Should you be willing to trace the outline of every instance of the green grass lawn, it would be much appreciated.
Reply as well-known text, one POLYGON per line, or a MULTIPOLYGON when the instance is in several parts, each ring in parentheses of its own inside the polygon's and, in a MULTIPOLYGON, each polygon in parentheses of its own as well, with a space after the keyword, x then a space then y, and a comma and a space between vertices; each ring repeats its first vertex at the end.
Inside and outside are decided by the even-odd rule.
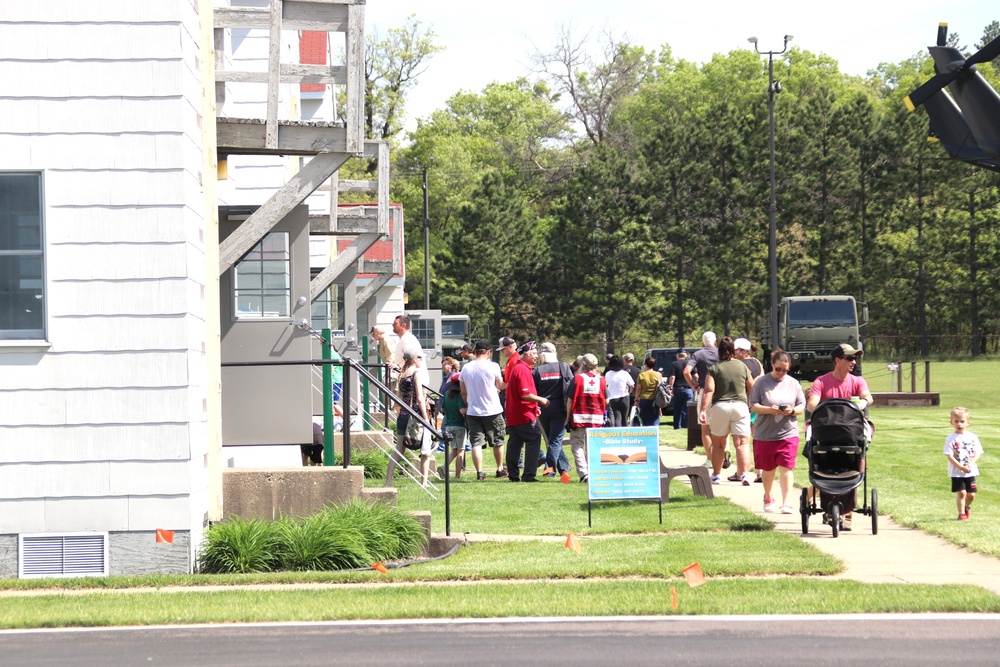
MULTIPOLYGON (((995 398, 1000 390, 1000 361, 931 363, 931 389, 941 394, 941 407, 919 408, 872 408, 871 419, 876 425, 876 433, 869 455, 868 467, 870 484, 878 487, 880 509, 901 524, 941 536, 954 543, 991 556, 1000 557, 1000 532, 996 528, 1000 505, 1000 493, 997 489, 997 468, 994 463, 1000 442, 1000 407, 995 398), (952 431, 949 421, 950 408, 961 404, 971 410, 971 430, 979 436, 986 453, 980 461, 979 487, 970 522, 959 522, 947 472, 947 462, 942 452, 945 439, 952 431)), ((880 390, 888 390, 888 380, 884 379, 880 390)), ((866 372, 876 364, 868 362, 866 372)), ((918 390, 922 390, 922 381, 918 381, 918 390)), ((904 380, 904 388, 909 386, 908 380, 904 380)))
POLYGON ((154 594, 109 592, 68 596, 58 595, 4 599, 0 609, 0 627, 15 628, 294 621, 316 621, 350 619, 435 618, 490 618, 516 616, 560 616, 702 614, 775 614, 946 612, 1000 612, 1000 598, 972 586, 871 585, 845 580, 820 581, 795 578, 770 579, 724 579, 693 589, 680 580, 658 581, 638 580, 610 581, 594 580, 471 583, 445 587, 426 585, 327 588, 303 590, 235 590, 154 594), (678 609, 671 609, 671 588, 677 591, 678 609))
MULTIPOLYGON (((129 577, 52 581, 0 580, 0 589, 12 590, 0 603, 0 627, 37 627, 384 618, 579 615, 721 614, 909 612, 1000 612, 1000 597, 971 586, 873 585, 828 578, 843 569, 841 563, 796 537, 776 532, 768 521, 726 500, 695 497, 687 486, 674 484, 660 525, 655 501, 600 502, 593 505, 593 527, 587 527, 587 486, 574 480, 567 486, 549 478, 538 484, 515 484, 491 477, 482 483, 467 475, 452 484, 451 532, 537 536, 538 540, 471 543, 449 558, 392 570, 384 576, 371 571, 129 577), (698 561, 709 580, 705 586, 689 588, 681 577, 682 569, 698 561), (103 589, 75 594, 19 596, 11 589, 47 588, 103 589), (306 589, 246 589, 250 584, 324 583, 341 585, 306 589), (564 536, 568 531, 581 535, 582 551, 579 555, 548 536, 564 536), (243 588, 219 591, 161 590, 196 585, 231 585, 243 588), (677 589, 679 608, 670 609, 670 588, 677 589)), ((941 392, 941 408, 873 408, 871 417, 878 427, 868 463, 870 485, 878 487, 882 514, 981 552, 1000 557, 1000 536, 995 519, 1000 505, 990 453, 1000 438, 1000 411, 993 399, 1000 387, 1000 361, 944 362, 932 364, 932 390, 941 392), (950 428, 947 412, 956 404, 971 408, 972 427, 986 448, 972 521, 957 522, 942 446, 950 428)), ((443 491, 436 502, 408 480, 397 481, 400 508, 431 510, 433 531, 444 531, 443 491)), ((876 361, 865 363, 875 391, 888 391, 889 380, 876 361)), ((687 432, 661 426, 661 444, 685 448, 687 432)), ((487 470, 493 471, 492 455, 487 453, 487 470)))

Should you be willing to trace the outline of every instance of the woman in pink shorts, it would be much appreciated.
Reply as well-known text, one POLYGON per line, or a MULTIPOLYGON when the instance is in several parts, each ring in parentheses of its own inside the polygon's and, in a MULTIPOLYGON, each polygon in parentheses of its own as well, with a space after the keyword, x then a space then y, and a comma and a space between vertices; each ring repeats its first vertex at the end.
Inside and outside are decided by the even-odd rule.
POLYGON ((803 413, 805 406, 805 397, 799 382, 788 375, 791 359, 787 352, 778 350, 771 357, 772 372, 760 377, 754 384, 749 397, 751 411, 758 414, 753 441, 753 452, 757 467, 763 470, 764 512, 776 512, 776 504, 772 495, 772 491, 776 470, 778 474, 782 498, 781 513, 792 515, 795 511, 788 501, 793 482, 793 471, 798 453, 799 435, 797 416, 803 413))

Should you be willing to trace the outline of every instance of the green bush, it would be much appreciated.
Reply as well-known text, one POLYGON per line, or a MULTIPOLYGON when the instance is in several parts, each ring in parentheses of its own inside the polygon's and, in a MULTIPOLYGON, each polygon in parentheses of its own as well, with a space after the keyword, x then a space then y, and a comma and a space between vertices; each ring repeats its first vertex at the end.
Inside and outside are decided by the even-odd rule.
POLYGON ((226 521, 212 526, 207 533, 205 546, 199 557, 201 571, 212 573, 244 573, 273 571, 277 563, 277 556, 280 539, 276 524, 255 519, 247 521, 239 517, 235 517, 226 521))
POLYGON ((378 561, 391 561, 417 556, 426 542, 426 537, 417 521, 393 507, 356 500, 345 506, 330 506, 304 519, 284 518, 271 522, 256 520, 247 521, 237 517, 212 526, 207 533, 205 546, 199 558, 200 571, 211 574, 281 571, 311 571, 336 570, 367 567, 378 561))
POLYGON ((397 509, 380 503, 370 504, 356 499, 352 504, 328 508, 332 522, 353 526, 363 527, 361 534, 365 541, 365 546, 373 561, 390 561, 417 556, 426 542, 426 536, 419 523, 397 509))
MULTIPOLYGON (((388 455, 379 450, 352 452, 351 459, 351 465, 364 467, 364 477, 367 479, 384 479, 386 475, 388 463, 388 455)), ((343 457, 339 454, 335 454, 334 461, 334 466, 342 465, 343 461, 343 457)), ((394 476, 402 475, 402 471, 397 467, 394 476)))

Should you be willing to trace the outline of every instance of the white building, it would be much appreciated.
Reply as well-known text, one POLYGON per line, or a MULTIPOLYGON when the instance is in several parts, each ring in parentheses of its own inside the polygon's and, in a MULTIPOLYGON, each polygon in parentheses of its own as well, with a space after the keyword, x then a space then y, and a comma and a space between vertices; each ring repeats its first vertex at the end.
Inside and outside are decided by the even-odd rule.
MULTIPOLYGON (((286 112, 300 106, 299 87, 276 80, 274 58, 263 65, 261 156, 247 156, 230 168, 231 181, 217 191, 216 70, 233 64, 231 40, 239 28, 226 29, 225 51, 217 54, 219 9, 209 0, 48 0, 36 3, 5 3, 0 12, 0 258, 0 577, 95 573, 190 572, 206 524, 222 517, 223 408, 220 277, 245 251, 232 242, 220 248, 219 205, 267 205, 278 189, 298 171, 297 159, 276 155, 316 155, 316 151, 288 149, 287 116, 268 105, 269 90, 283 88, 277 107, 286 112), (157 542, 157 529, 173 531, 173 543, 157 542)), ((285 1, 281 58, 296 57, 295 12, 339 13, 345 20, 330 30, 350 31, 347 65, 338 76, 355 108, 364 0, 285 1)), ((335 149, 347 157, 363 152, 356 107, 335 149)), ((241 240, 253 246, 268 232, 252 231, 240 226, 241 240)), ((268 18, 267 1, 255 15, 245 12, 232 21, 268 18)), ((247 97, 229 100, 248 109, 256 103, 247 97)))

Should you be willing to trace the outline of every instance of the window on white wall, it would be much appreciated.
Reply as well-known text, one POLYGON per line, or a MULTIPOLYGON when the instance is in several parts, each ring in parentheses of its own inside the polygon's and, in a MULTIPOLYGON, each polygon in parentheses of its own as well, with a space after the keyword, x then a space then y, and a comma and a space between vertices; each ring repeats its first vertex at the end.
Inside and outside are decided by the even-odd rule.
POLYGON ((44 339, 45 303, 42 198, 42 178, 40 173, 8 173, 0 173, 0 339, 44 339))
POLYGON ((271 232, 266 235, 246 256, 235 265, 235 311, 237 319, 257 319, 286 318, 290 317, 291 302, 289 234, 282 232, 271 232))
POLYGON ((344 319, 344 294, 343 285, 334 283, 311 303, 311 325, 314 329, 321 330, 328 327, 333 331, 343 331, 345 326, 344 319))

